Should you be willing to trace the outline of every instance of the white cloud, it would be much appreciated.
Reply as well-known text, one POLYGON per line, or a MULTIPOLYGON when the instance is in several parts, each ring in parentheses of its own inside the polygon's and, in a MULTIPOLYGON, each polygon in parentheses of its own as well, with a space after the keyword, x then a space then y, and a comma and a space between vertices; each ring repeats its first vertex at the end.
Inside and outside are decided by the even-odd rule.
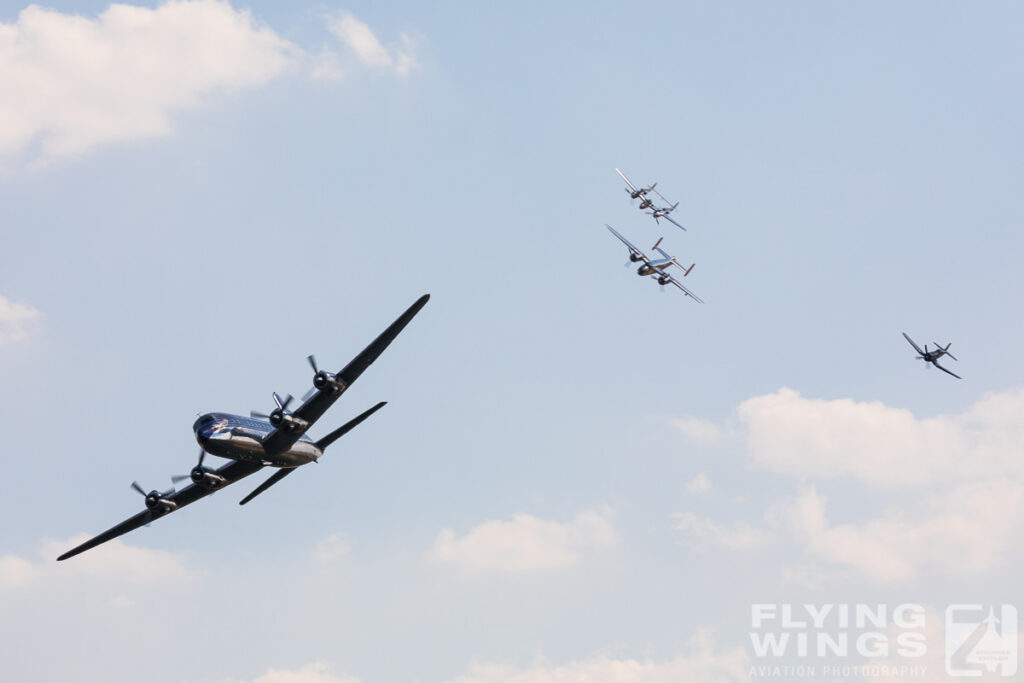
POLYGON ((704 473, 698 473, 686 486, 686 490, 690 493, 704 493, 710 490, 712 487, 710 480, 704 473))
POLYGON ((882 517, 859 524, 829 525, 826 516, 826 499, 812 486, 792 500, 776 507, 772 514, 780 524, 793 532, 805 545, 806 551, 818 560, 854 570, 877 581, 903 581, 915 579, 926 569, 937 568, 951 573, 974 574, 1000 566, 1012 560, 1016 547, 1015 540, 1024 529, 1020 521, 1024 506, 1024 486, 1008 482, 994 482, 964 484, 949 494, 931 497, 923 503, 924 510, 911 519, 902 510, 894 509, 882 517))
POLYGON ((412 53, 412 41, 406 34, 401 35, 400 46, 389 49, 382 44, 367 24, 348 13, 329 17, 328 26, 331 32, 351 49, 361 63, 367 66, 392 71, 399 76, 405 76, 418 65, 412 53))
POLYGON ((141 586, 187 582, 195 578, 195 573, 187 566, 183 557, 167 551, 149 549, 130 545, 116 539, 63 562, 55 562, 57 556, 92 537, 86 533, 68 539, 41 543, 40 560, 34 561, 14 555, 0 556, 0 591, 28 588, 37 585, 51 586, 56 582, 71 580, 110 581, 118 585, 141 586))
POLYGON ((245 681, 238 679, 228 679, 219 683, 360 683, 358 678, 344 674, 333 674, 328 664, 321 662, 315 662, 293 670, 281 669, 270 669, 264 674, 250 681, 245 681))
POLYGON ((773 394, 749 399, 739 406, 739 417, 746 427, 749 456, 768 470, 795 477, 833 478, 851 476, 875 486, 888 487, 1009 477, 1024 482, 1024 458, 1018 457, 1024 440, 1024 389, 987 396, 964 414, 918 419, 908 410, 890 407, 878 402, 859 402, 848 399, 822 400, 802 398, 798 392, 784 388, 773 394))
POLYGON ((678 418, 669 418, 668 423, 684 435, 692 440, 704 443, 715 444, 724 440, 728 435, 727 430, 717 425, 712 421, 690 416, 678 418))
POLYGON ((750 681, 749 673, 750 659, 742 649, 736 648, 718 654, 714 650, 714 644, 706 633, 701 633, 690 641, 690 651, 686 654, 662 661, 629 659, 616 659, 606 656, 599 656, 584 660, 558 665, 541 660, 527 667, 493 663, 474 663, 466 673, 450 681, 450 683, 583 683, 678 683, 682 681, 689 683, 736 683, 750 681))
POLYGON ((19 154, 38 143, 40 160, 79 155, 102 144, 164 135, 172 131, 171 116, 176 111, 196 107, 213 94, 260 86, 287 68, 298 49, 272 30, 257 23, 248 11, 233 9, 229 3, 216 0, 176 0, 152 9, 113 3, 95 19, 72 15, 34 5, 23 10, 14 23, 0 25, 0 155, 19 154))
POLYGON ((350 553, 351 549, 342 536, 337 534, 333 534, 318 542, 313 552, 313 561, 319 564, 330 564, 335 563, 347 556, 350 553))
MULTIPOLYGON (((808 399, 785 387, 775 393, 746 400, 738 408, 739 419, 745 430, 747 457, 766 469, 801 481, 801 494, 771 507, 766 514, 768 525, 725 524, 690 513, 677 515, 675 528, 694 548, 746 549, 791 537, 801 544, 811 562, 836 576, 856 573, 878 582, 910 581, 930 572, 977 575, 1006 565, 1019 557, 1017 539, 1024 530, 1024 458, 1020 457, 1024 443, 1024 389, 985 396, 965 412, 918 419, 909 411, 874 402, 808 399), (873 510, 862 519, 833 525, 826 515, 826 499, 809 480, 853 479, 878 489, 881 498, 897 493, 888 509, 873 510)), ((796 577, 808 571, 795 565, 782 571, 796 577)))
POLYGON ((564 523, 540 519, 527 514, 515 514, 511 521, 493 520, 480 524, 461 537, 457 537, 453 529, 443 528, 427 556, 433 562, 452 566, 467 573, 492 571, 514 573, 525 573, 561 569, 576 564, 585 553, 610 548, 618 543, 618 536, 611 522, 612 512, 609 508, 579 512, 572 521, 564 523))
POLYGON ((29 337, 42 316, 38 311, 27 305, 13 302, 0 295, 0 343, 23 341, 29 337))
MULTIPOLYGON (((93 19, 33 5, 23 9, 13 23, 0 23, 0 157, 40 166, 57 159, 75 157, 107 144, 163 136, 172 132, 174 114, 207 104, 219 95, 260 87, 287 70, 301 67, 317 80, 339 80, 344 74, 337 55, 331 48, 312 56, 255 19, 248 10, 237 10, 224 0, 170 0, 153 9, 114 3, 93 19)), ((327 18, 329 30, 352 49, 361 64, 405 76, 416 66, 410 38, 402 34, 398 47, 385 48, 366 24, 349 14, 327 18)))
POLYGON ((19 588, 33 581, 36 575, 36 570, 32 563, 22 558, 12 555, 0 556, 0 591, 19 588))
POLYGON ((702 551, 716 547, 739 551, 750 550, 766 546, 771 542, 772 536, 767 530, 742 522, 738 522, 730 525, 717 523, 708 518, 698 516, 692 513, 680 513, 673 516, 676 521, 673 528, 681 534, 684 540, 695 549, 702 551))

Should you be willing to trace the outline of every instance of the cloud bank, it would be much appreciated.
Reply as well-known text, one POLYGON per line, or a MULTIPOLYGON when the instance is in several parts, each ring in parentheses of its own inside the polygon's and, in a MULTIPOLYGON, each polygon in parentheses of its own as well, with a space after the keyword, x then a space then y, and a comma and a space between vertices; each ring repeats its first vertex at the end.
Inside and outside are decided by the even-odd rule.
POLYGON ((675 529, 695 550, 743 550, 795 540, 811 560, 879 582, 912 581, 929 571, 947 574, 978 574, 1008 565, 1021 555, 1015 539, 1024 531, 1024 419, 1024 389, 987 395, 964 413, 917 419, 910 411, 875 402, 860 402, 849 399, 809 399, 785 387, 774 393, 745 400, 737 409, 746 458, 759 467, 797 480, 799 493, 770 506, 761 525, 722 523, 690 513, 675 514, 675 529), (832 480, 850 480, 894 499, 890 507, 869 509, 862 520, 832 524, 827 517, 827 498, 818 489, 832 480))
MULTIPOLYGON (((13 23, 0 23, 0 158, 19 158, 38 167, 54 160, 80 156, 106 144, 158 137, 172 133, 174 114, 206 105, 219 96, 257 88, 290 69, 302 68, 315 77, 336 80, 341 74, 335 53, 329 48, 315 58, 255 19, 248 10, 238 10, 223 0, 172 0, 153 9, 113 3, 94 19, 32 5, 23 10, 13 23)), ((386 49, 366 24, 347 14, 328 19, 328 29, 353 50, 361 64, 405 76, 416 66, 409 40, 403 36, 401 48, 386 49)))
POLYGON ((24 341, 30 337, 41 317, 39 312, 30 306, 10 301, 7 297, 0 296, 0 343, 24 341))
POLYGON ((432 562, 453 567, 465 573, 497 572, 519 574, 562 569, 576 564, 588 553, 612 547, 618 543, 618 536, 611 521, 613 513, 609 508, 581 512, 568 522, 545 520, 526 514, 515 514, 510 521, 500 520, 487 521, 473 528, 463 536, 458 537, 452 529, 446 528, 441 531, 427 557, 432 562))

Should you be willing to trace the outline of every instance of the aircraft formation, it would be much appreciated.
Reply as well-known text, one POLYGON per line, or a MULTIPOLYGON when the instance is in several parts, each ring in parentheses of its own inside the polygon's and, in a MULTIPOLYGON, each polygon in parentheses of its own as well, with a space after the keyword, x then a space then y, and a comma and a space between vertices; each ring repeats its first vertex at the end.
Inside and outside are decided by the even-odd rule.
MULTIPOLYGON (((679 282, 669 271, 670 266, 675 266, 682 270, 682 277, 688 276, 695 264, 685 268, 672 256, 658 247, 664 239, 660 236, 651 249, 661 255, 661 259, 652 259, 611 226, 606 224, 606 228, 627 247, 629 252, 629 263, 641 263, 636 272, 638 276, 654 278, 662 286, 672 284, 699 303, 705 302, 679 282)), ((684 227, 668 215, 678 207, 678 202, 672 204, 656 190, 657 181, 646 187, 638 187, 617 167, 616 172, 627 186, 625 190, 632 201, 639 200, 638 208, 657 220, 664 218, 676 226, 685 231, 684 227), (666 206, 660 207, 654 203, 651 194, 656 195, 666 206)), ((935 343, 936 349, 928 352, 927 343, 922 350, 906 333, 902 334, 919 355, 915 357, 932 365, 958 379, 963 378, 938 364, 938 359, 944 356, 957 360, 949 351, 951 344, 945 346, 935 343)))
MULTIPOLYGON (((669 268, 674 265, 683 271, 682 277, 688 276, 695 264, 691 264, 690 268, 684 268, 675 258, 658 247, 664 238, 660 237, 651 249, 660 253, 661 258, 652 259, 607 223, 605 227, 629 249, 629 261, 626 265, 633 263, 641 263, 636 272, 638 276, 654 278, 662 287, 668 284, 674 285, 685 294, 699 303, 705 303, 670 273, 669 268)), ((662 217, 685 232, 686 228, 669 216, 678 206, 679 202, 671 204, 655 189, 657 182, 645 187, 636 187, 619 169, 615 169, 627 186, 625 190, 632 200, 639 200, 639 209, 655 219, 656 224, 662 217), (651 198, 652 193, 665 202, 664 206, 657 206, 651 198)))
MULTIPOLYGON (((198 417, 192 428, 200 449, 198 461, 188 475, 172 476, 172 482, 191 481, 185 488, 147 491, 134 480, 130 487, 144 498, 144 510, 62 554, 57 561, 68 559, 154 521, 218 491, 266 467, 276 468, 275 472, 239 502, 243 506, 302 466, 319 460, 329 446, 386 405, 383 400, 320 439, 314 440, 306 433, 344 392, 383 352, 430 299, 425 293, 340 371, 333 373, 320 369, 313 354, 306 358, 313 371, 312 386, 294 411, 289 409, 294 397, 272 393, 274 408, 269 414, 252 411, 248 417, 219 412, 207 413, 198 417), (215 469, 204 466, 207 454, 230 460, 227 464, 215 469)), ((688 276, 695 264, 685 267, 659 247, 664 238, 660 236, 650 250, 661 257, 651 258, 608 224, 605 228, 628 248, 629 254, 627 265, 639 263, 637 275, 654 279, 663 287, 671 284, 699 303, 705 303, 673 275, 672 267, 678 268, 682 277, 688 276)), ((625 183, 631 200, 639 200, 639 208, 657 221, 664 218, 681 229, 686 229, 669 216, 679 205, 670 203, 655 189, 656 183, 638 188, 620 170, 615 170, 625 183), (659 208, 650 197, 652 193, 666 203, 659 208)), ((920 347, 904 332, 904 337, 918 354, 917 358, 957 378, 962 378, 936 362, 944 356, 957 360, 949 351, 951 344, 936 344, 933 351, 920 347)))

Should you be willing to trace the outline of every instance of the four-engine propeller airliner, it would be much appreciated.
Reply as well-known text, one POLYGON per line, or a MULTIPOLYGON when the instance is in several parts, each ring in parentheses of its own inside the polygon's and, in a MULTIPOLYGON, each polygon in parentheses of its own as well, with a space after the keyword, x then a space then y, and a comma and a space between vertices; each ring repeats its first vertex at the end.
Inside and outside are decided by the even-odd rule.
POLYGON ((282 399, 274 392, 275 409, 263 420, 256 417, 259 413, 246 417, 223 413, 210 413, 200 416, 192 427, 201 449, 198 462, 187 477, 193 482, 180 491, 146 491, 135 481, 131 487, 144 496, 146 509, 121 523, 61 555, 58 560, 67 559, 142 526, 215 492, 268 466, 279 469, 239 503, 245 504, 301 466, 318 460, 328 446, 384 406, 385 402, 379 403, 316 442, 305 433, 359 376, 373 363, 428 301, 430 295, 425 293, 344 368, 335 374, 319 369, 313 356, 307 358, 314 370, 313 391, 299 408, 289 411, 292 396, 282 399), (205 454, 231 459, 229 463, 217 469, 203 467, 205 454))
POLYGON ((629 260, 634 263, 643 262, 636 271, 639 276, 649 276, 657 280, 660 285, 673 284, 690 297, 699 303, 705 303, 701 299, 686 288, 667 271, 668 267, 674 265, 682 270, 684 277, 689 274, 695 264, 691 264, 690 268, 685 268, 678 263, 675 257, 669 255, 658 247, 663 239, 658 240, 652 248, 664 257, 656 260, 651 259, 610 226, 606 224, 607 229, 615 236, 626 245, 630 252, 629 260))

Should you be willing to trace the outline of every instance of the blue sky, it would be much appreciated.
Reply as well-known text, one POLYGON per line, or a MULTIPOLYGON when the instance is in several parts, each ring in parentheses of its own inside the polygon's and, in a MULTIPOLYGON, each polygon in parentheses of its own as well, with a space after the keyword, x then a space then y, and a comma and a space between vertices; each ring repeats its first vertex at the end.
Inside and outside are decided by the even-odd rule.
POLYGON ((1010 3, 727 3, 574 3, 528 6, 183 2, 130 12, 100 3, 0 4, 0 401, 8 453, 0 531, 0 658, 19 680, 135 680, 144 669, 157 681, 408 681, 751 680, 750 608, 752 603, 920 603, 929 613, 928 681, 943 677, 941 614, 950 602, 1018 604, 1024 486, 1019 302, 1022 210, 1020 6, 1010 3), (390 405, 333 447, 319 467, 302 470, 243 510, 236 505, 261 475, 67 564, 52 561, 78 534, 99 532, 140 508, 129 482, 160 488, 193 465, 198 450, 189 427, 198 412, 268 410, 272 391, 302 395, 311 379, 305 355, 338 369, 423 291, 432 302, 311 433, 317 437, 382 399, 390 405), (606 222, 645 249, 663 235, 663 247, 695 267, 686 285, 708 302, 702 306, 635 276, 606 222), (614 168, 678 201, 685 234, 632 209, 614 168), (960 382, 916 361, 900 331, 922 343, 952 342, 960 382))

